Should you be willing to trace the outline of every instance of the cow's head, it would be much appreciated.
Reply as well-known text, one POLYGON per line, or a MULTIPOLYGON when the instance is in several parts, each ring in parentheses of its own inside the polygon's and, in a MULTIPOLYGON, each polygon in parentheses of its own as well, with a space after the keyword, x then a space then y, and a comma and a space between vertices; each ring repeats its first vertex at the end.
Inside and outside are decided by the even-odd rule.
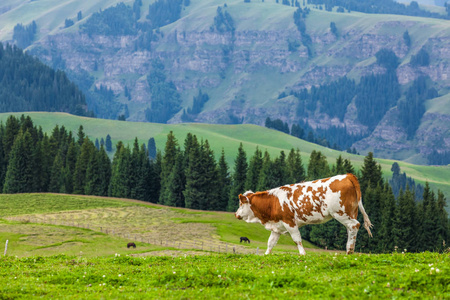
POLYGON ((248 222, 250 221, 250 220, 255 218, 255 216, 251 208, 250 209, 251 204, 250 199, 249 200, 248 196, 254 193, 250 191, 248 191, 243 194, 244 195, 240 194, 239 197, 239 207, 235 214, 236 218, 240 219, 239 220, 243 219, 248 222))

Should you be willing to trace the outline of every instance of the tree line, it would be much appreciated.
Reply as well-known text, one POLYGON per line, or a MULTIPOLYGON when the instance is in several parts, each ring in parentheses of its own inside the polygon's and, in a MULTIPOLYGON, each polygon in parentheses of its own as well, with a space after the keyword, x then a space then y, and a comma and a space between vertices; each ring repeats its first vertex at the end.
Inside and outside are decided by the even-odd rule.
POLYGON ((70 81, 64 72, 59 70, 57 72, 15 46, 8 44, 4 45, 0 42, 0 112, 32 111, 66 112, 84 116, 88 115, 92 117, 92 113, 87 112, 85 96, 74 83, 70 81))
POLYGON ((343 11, 344 7, 348 12, 355 11, 366 13, 379 14, 392 14, 424 17, 444 19, 448 19, 450 16, 443 15, 425 10, 420 8, 416 1, 412 1, 408 4, 404 4, 393 0, 367 0, 363 1, 355 0, 308 0, 309 4, 324 5, 326 10, 331 11, 336 6, 343 11))
MULTIPOLYGON (((81 125, 75 136, 63 127, 55 126, 50 136, 35 126, 29 116, 17 118, 11 115, 4 124, 0 124, 0 188, 3 193, 49 192, 130 198, 172 206, 206 210, 236 211, 238 204, 238 195, 248 190, 265 190, 287 184, 327 177, 338 174, 353 173, 359 177, 365 207, 374 226, 374 239, 368 239, 366 232, 362 230, 357 244, 361 251, 380 252, 390 252, 397 246, 408 251, 441 250, 444 241, 448 242, 449 228, 445 197, 439 190, 436 195, 427 184, 423 190, 423 201, 417 202, 411 187, 402 185, 397 199, 388 182, 383 179, 380 165, 376 163, 371 152, 366 156, 361 172, 356 172, 350 160, 339 157, 331 167, 326 158, 320 151, 312 151, 307 168, 303 162, 299 150, 291 149, 287 155, 283 150, 274 158, 266 151, 257 148, 249 160, 242 144, 239 146, 232 172, 227 163, 223 149, 217 161, 208 141, 200 139, 189 132, 181 146, 172 131, 168 134, 164 152, 156 151, 154 140, 150 139, 147 147, 136 139, 131 148, 118 141, 115 153, 111 161, 102 143, 92 142, 85 134, 81 125)), ((322 225, 306 226, 301 229, 304 237, 316 244, 331 249, 344 249, 346 240, 345 227, 333 221, 322 225)), ((399 168, 395 168, 395 173, 399 175, 399 168)))

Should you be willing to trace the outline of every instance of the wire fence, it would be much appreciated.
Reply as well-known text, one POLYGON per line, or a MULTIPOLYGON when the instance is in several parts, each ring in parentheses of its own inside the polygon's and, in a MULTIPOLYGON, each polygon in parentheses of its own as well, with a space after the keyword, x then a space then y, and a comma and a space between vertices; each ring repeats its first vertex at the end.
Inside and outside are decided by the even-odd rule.
POLYGON ((30 216, 14 216, 7 219, 20 222, 52 225, 73 227, 82 228, 95 231, 129 240, 131 242, 138 242, 170 248, 190 250, 196 250, 227 254, 254 254, 258 255, 263 253, 259 248, 252 248, 248 246, 240 245, 213 240, 203 241, 205 240, 182 240, 176 241, 164 239, 157 239, 148 237, 140 233, 126 233, 103 226, 94 225, 87 223, 56 219, 47 219, 30 216))

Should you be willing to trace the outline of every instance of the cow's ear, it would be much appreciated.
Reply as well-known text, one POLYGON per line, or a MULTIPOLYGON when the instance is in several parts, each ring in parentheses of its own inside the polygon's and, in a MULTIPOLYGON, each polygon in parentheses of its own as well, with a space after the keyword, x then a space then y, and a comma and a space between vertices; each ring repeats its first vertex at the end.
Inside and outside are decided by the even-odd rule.
POLYGON ((247 197, 246 197, 241 194, 239 194, 239 198, 241 203, 248 203, 249 202, 247 197))

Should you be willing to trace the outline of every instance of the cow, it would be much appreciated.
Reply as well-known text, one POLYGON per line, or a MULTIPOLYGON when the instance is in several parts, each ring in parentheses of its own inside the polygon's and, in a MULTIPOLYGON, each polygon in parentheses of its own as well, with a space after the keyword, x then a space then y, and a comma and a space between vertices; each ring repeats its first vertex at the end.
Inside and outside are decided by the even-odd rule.
POLYGON ((136 248, 136 244, 133 242, 131 242, 127 244, 127 248, 131 248, 130 247, 136 248))
POLYGON ((245 244, 245 242, 251 243, 250 242, 250 240, 246 237, 240 237, 240 244, 243 240, 245 244))
POLYGON ((281 234, 288 232, 297 245, 300 255, 305 255, 299 228, 308 224, 319 224, 324 223, 334 218, 347 228, 348 238, 346 248, 346 254, 354 253, 356 238, 360 224, 357 220, 358 207, 364 217, 364 226, 371 238, 372 236, 370 229, 372 225, 363 207, 359 182, 354 175, 349 173, 328 178, 288 185, 256 193, 249 191, 239 195, 239 207, 235 214, 236 218, 244 220, 248 223, 260 223, 271 232, 268 242, 267 254, 271 253, 281 234))

